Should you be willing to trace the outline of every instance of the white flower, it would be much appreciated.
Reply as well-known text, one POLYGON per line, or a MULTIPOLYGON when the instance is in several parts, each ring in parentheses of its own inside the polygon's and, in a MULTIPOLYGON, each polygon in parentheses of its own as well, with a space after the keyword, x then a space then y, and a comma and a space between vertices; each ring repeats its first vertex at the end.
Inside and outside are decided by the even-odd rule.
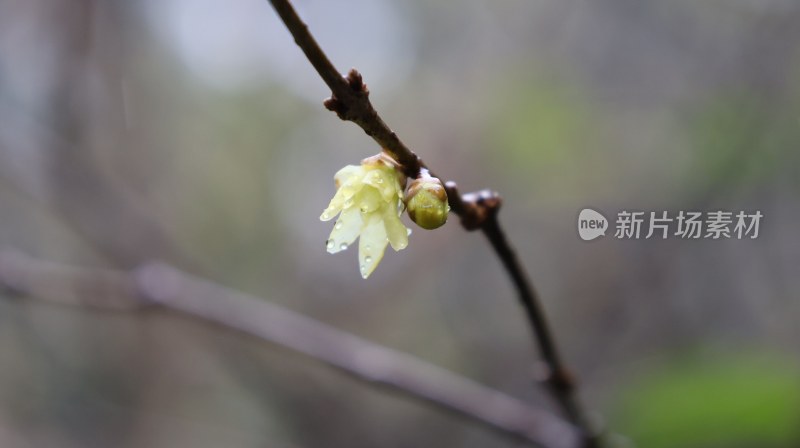
POLYGON ((407 248, 409 231, 398 218, 404 209, 402 200, 406 177, 398 170, 395 162, 384 155, 378 155, 363 160, 360 166, 348 165, 337 172, 334 178, 338 190, 328 206, 319 218, 323 221, 328 221, 340 214, 326 244, 327 251, 332 254, 347 249, 360 235, 359 246, 359 266, 362 277, 366 279, 374 270, 383 257, 386 246, 390 244, 397 251, 407 248))

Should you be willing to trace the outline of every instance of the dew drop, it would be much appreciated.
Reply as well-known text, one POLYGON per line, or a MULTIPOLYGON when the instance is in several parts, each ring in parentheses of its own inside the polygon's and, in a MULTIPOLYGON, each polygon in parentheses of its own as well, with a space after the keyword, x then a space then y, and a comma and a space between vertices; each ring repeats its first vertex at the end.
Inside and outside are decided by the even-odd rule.
POLYGON ((346 250, 348 248, 348 244, 346 243, 341 243, 339 247, 340 247, 340 250, 346 250))
POLYGON ((369 252, 371 249, 371 245, 367 244, 365 247, 365 252, 369 252))
POLYGON ((342 221, 337 221, 337 222, 334 227, 337 230, 341 229, 343 225, 342 221))
POLYGON ((347 199, 344 203, 344 208, 348 208, 352 206, 353 204, 353 199, 351 198, 349 199, 347 199))
POLYGON ((370 256, 366 256, 365 258, 365 262, 366 264, 370 264, 372 261, 372 257, 370 256))
POLYGON ((328 212, 323 212, 322 217, 322 219, 326 220, 330 218, 330 216, 328 212))
POLYGON ((327 249, 333 249, 335 246, 335 241, 332 239, 331 239, 327 241, 326 245, 327 249))
POLYGON ((366 266, 362 264, 360 267, 360 271, 363 276, 366 272, 366 266))
POLYGON ((411 228, 407 228, 407 236, 410 236, 412 234, 412 230, 411 228))
POLYGON ((360 210, 362 213, 366 213, 368 211, 368 207, 366 205, 362 205, 360 208, 360 210))

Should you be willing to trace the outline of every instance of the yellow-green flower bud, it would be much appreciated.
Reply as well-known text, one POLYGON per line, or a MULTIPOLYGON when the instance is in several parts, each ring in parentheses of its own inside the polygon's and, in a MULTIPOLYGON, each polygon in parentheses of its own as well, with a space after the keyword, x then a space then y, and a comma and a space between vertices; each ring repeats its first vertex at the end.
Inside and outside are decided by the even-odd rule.
POLYGON ((445 189, 440 180, 423 172, 420 176, 411 183, 406 193, 405 200, 408 214, 412 221, 421 227, 430 230, 438 228, 445 224, 450 209, 445 189))

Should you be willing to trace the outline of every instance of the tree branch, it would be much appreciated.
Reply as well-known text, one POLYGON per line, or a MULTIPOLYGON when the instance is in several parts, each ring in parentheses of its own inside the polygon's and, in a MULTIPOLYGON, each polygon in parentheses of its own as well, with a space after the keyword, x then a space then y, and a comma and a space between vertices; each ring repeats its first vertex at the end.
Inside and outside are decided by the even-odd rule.
POLYGON ((149 263, 131 272, 74 267, 70 265, 41 261, 13 252, 2 252, 0 256, 0 286, 20 295, 53 303, 118 311, 137 311, 161 307, 183 313, 301 353, 335 368, 357 379, 419 400, 505 435, 548 448, 576 448, 580 446, 580 437, 574 427, 545 411, 534 408, 514 398, 411 356, 370 342, 264 300, 184 273, 166 264, 149 263))
MULTIPOLYGON (((452 211, 460 216, 462 225, 467 230, 482 230, 511 278, 532 330, 536 344, 540 349, 545 367, 542 380, 559 404, 565 415, 584 433, 585 447, 599 447, 600 442, 576 396, 575 383, 562 361, 536 294, 529 281, 522 266, 505 236, 497 216, 502 201, 497 193, 487 190, 476 193, 460 195, 455 183, 448 182, 446 187, 452 211)), ((408 148, 386 124, 371 104, 367 87, 358 71, 352 69, 344 78, 331 62, 310 33, 306 24, 300 19, 289 0, 269 0, 303 52, 332 92, 332 96, 324 102, 325 107, 337 114, 340 119, 356 123, 399 163, 407 177, 414 179, 423 167, 432 172, 416 154, 408 148)))
POLYGON ((324 102, 325 107, 334 112, 343 120, 355 122, 402 166, 406 175, 410 178, 416 178, 424 164, 397 136, 378 115, 368 98, 369 91, 360 74, 353 68, 345 79, 331 62, 310 33, 307 26, 298 15, 289 1, 283 0, 271 0, 272 5, 293 36, 296 42, 323 80, 332 91, 332 96, 324 102))

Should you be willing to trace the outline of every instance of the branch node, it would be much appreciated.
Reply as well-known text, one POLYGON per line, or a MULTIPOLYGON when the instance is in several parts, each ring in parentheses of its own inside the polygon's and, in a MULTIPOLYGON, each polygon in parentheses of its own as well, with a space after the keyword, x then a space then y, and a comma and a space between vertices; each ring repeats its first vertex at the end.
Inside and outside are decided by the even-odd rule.
POLYGON ((552 391, 557 394, 569 393, 574 389, 575 383, 573 375, 563 367, 555 369, 545 362, 539 362, 534 369, 534 377, 538 383, 539 382, 547 386, 552 391))
POLYGON ((336 113, 339 118, 344 121, 351 121, 362 127, 371 137, 374 134, 366 124, 367 120, 373 120, 377 117, 377 113, 372 106, 369 100, 369 91, 366 84, 363 81, 362 75, 353 67, 344 79, 349 89, 333 89, 331 97, 323 101, 325 108, 336 113))
POLYGON ((473 231, 483 228, 489 220, 495 218, 502 204, 502 199, 498 193, 494 191, 486 189, 461 195, 458 190, 456 183, 452 181, 448 181, 445 185, 452 210, 461 217, 461 224, 468 231, 473 231))
POLYGON ((337 108, 340 107, 339 102, 335 97, 336 96, 331 96, 323 101, 323 104, 326 109, 330 111, 336 111, 337 108))
POLYGON ((357 69, 351 68, 346 77, 347 82, 349 86, 352 90, 358 94, 363 94, 368 97, 369 91, 366 85, 363 81, 363 77, 357 69))

